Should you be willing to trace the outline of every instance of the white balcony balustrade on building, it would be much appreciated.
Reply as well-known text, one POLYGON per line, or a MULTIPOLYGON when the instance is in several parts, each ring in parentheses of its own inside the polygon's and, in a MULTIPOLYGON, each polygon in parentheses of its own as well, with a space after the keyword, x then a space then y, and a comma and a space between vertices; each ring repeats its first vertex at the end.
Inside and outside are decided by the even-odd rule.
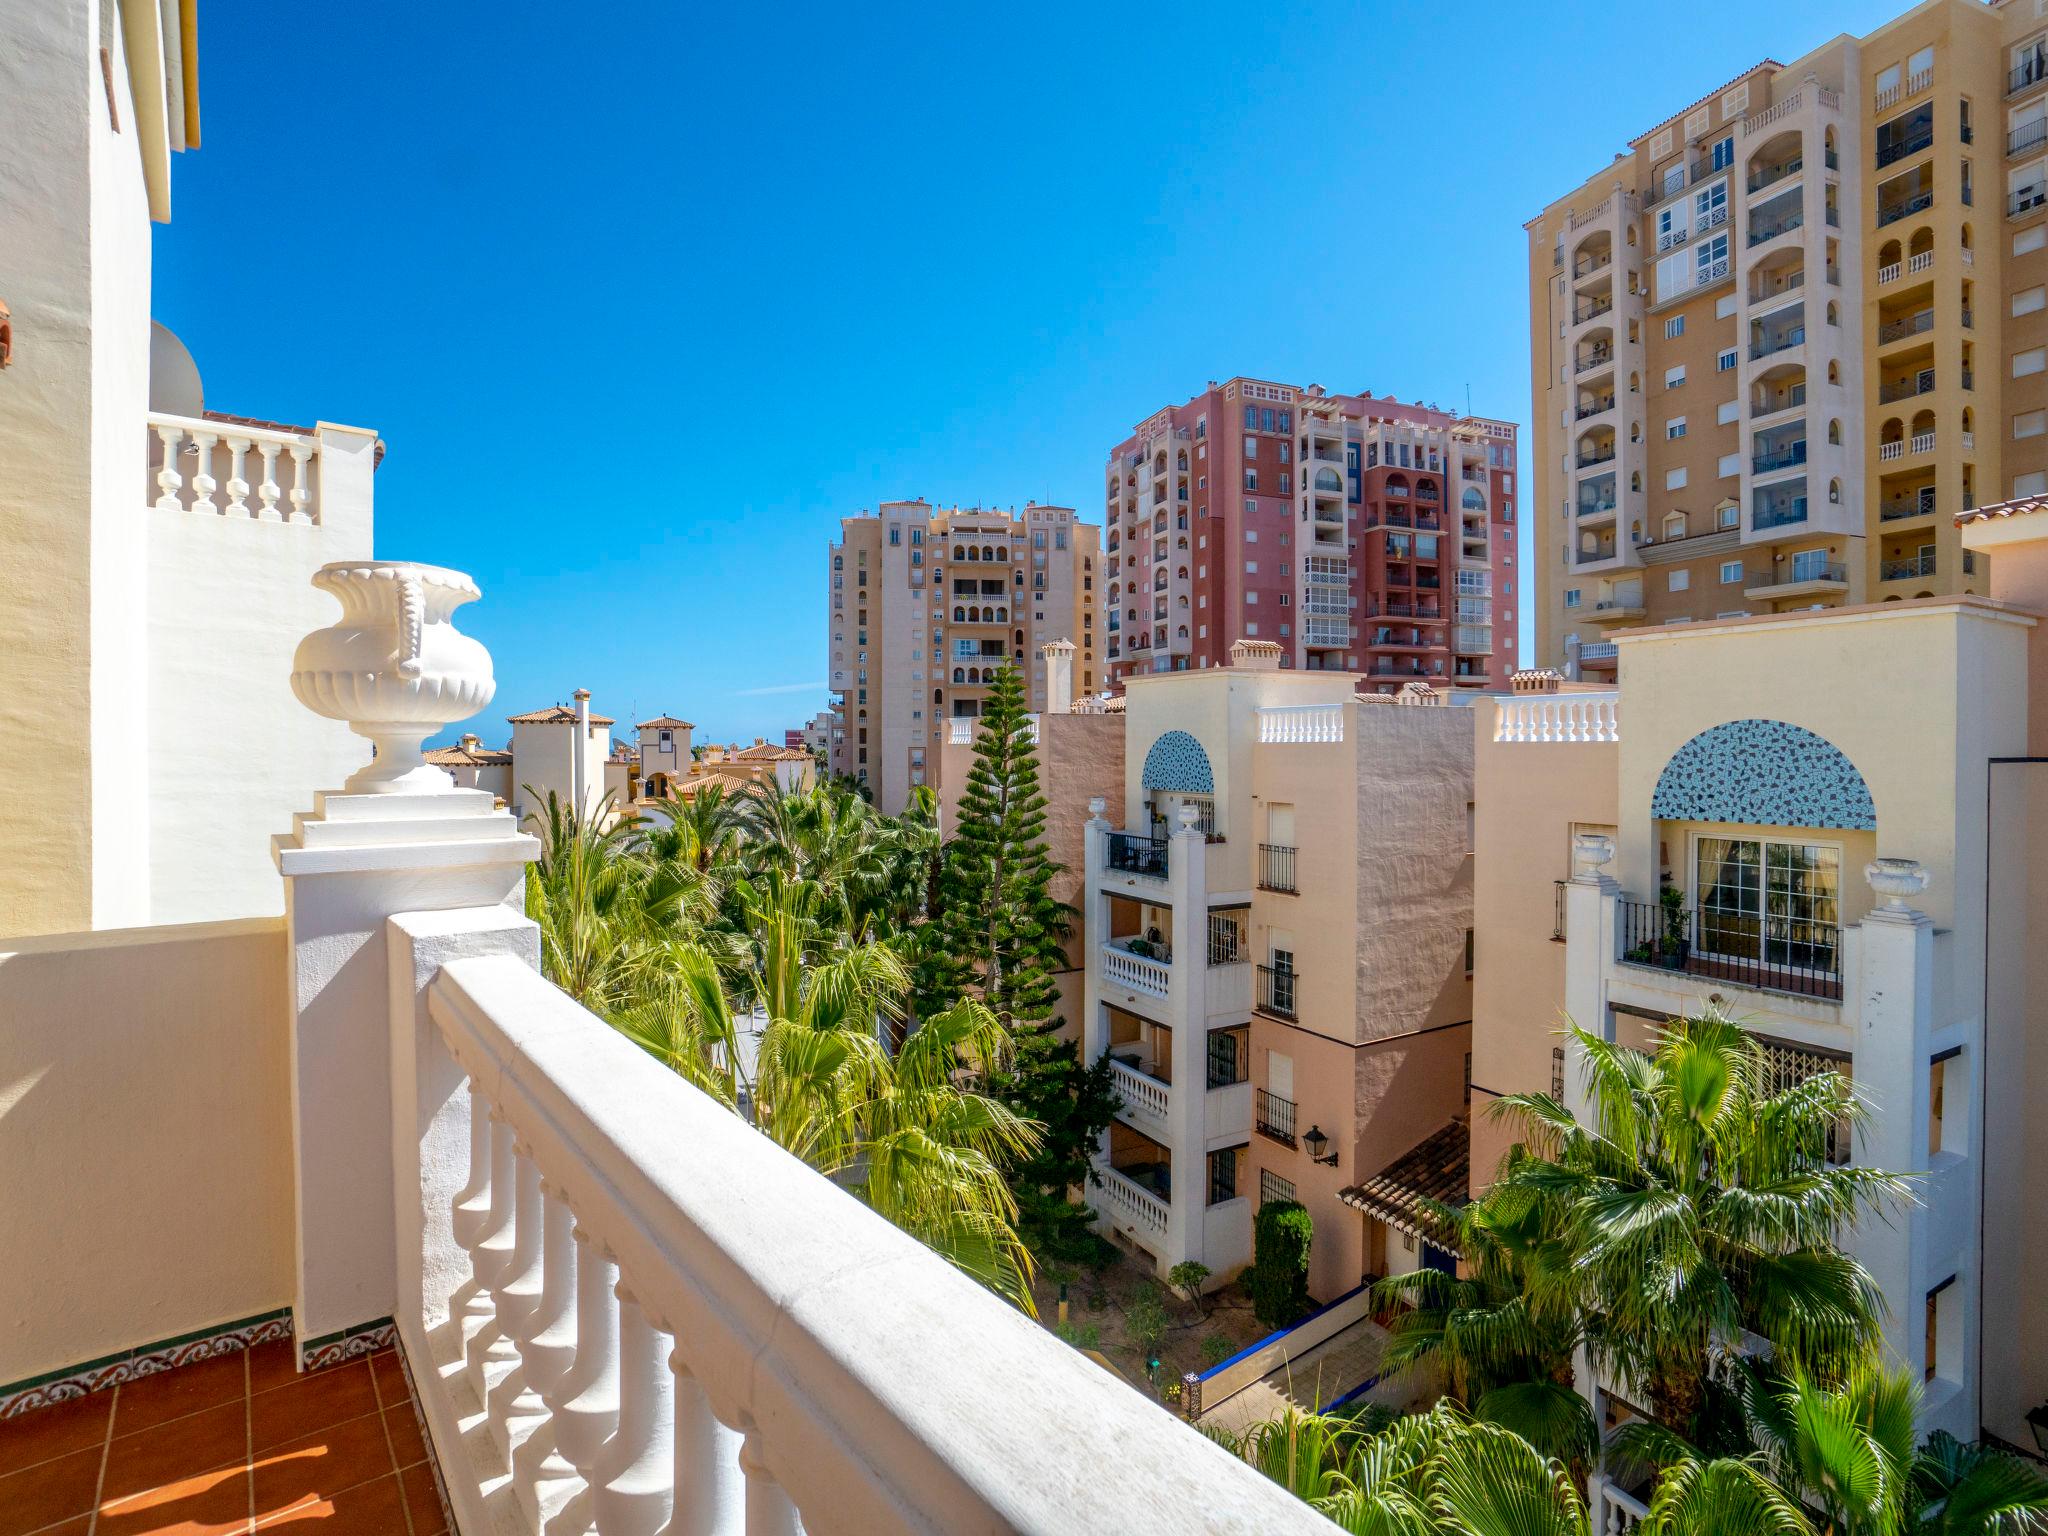
POLYGON ((1497 742, 1547 743, 1554 742, 1618 742, 1618 692, 1586 692, 1508 696, 1499 700, 1495 738, 1497 742))
POLYGON ((1168 1204, 1150 1191, 1115 1169, 1097 1165, 1103 1181, 1099 1192, 1115 1218, 1129 1223, 1150 1234, 1163 1237, 1168 1229, 1170 1219, 1168 1204))
POLYGON ((1172 1091, 1169 1085, 1113 1056, 1111 1062, 1111 1080, 1122 1101, 1122 1116, 1134 1126, 1155 1136, 1163 1135, 1170 1128, 1172 1091))
POLYGON ((1339 743, 1344 740, 1344 706, 1340 704, 1305 705, 1260 707, 1257 712, 1259 740, 1262 744, 1339 743))
POLYGON ((159 510, 282 522, 311 523, 319 521, 317 491, 319 436, 214 419, 151 413, 147 423, 155 440, 150 453, 152 501, 159 510))
POLYGON ((1138 954, 1114 942, 1101 945, 1102 976, 1106 982, 1138 992, 1162 998, 1169 996, 1172 977, 1170 962, 1138 954))

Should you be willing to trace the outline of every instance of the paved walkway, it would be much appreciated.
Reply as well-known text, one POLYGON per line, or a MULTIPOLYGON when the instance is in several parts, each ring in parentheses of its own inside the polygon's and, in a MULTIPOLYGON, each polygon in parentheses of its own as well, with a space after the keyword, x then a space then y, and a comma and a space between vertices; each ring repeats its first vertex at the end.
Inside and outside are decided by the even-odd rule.
POLYGON ((1376 1376, 1388 1333, 1371 1319, 1363 1319, 1216 1404, 1205 1404, 1199 1423, 1240 1433, 1250 1425, 1279 1416, 1289 1405, 1309 1413, 1376 1376))

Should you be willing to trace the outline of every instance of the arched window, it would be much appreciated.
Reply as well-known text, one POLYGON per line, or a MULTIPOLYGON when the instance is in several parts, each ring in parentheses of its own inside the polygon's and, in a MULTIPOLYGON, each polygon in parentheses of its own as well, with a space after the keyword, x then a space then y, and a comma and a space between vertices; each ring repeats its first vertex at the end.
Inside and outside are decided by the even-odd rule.
POLYGON ((964 607, 956 605, 953 614, 954 622, 959 623, 966 622, 966 611, 964 607))
POLYGON ((1839 419, 1830 419, 1827 428, 1827 443, 1838 446, 1842 443, 1841 424, 1839 419))
POLYGON ((1461 495, 1461 506, 1467 510, 1476 510, 1483 511, 1486 505, 1483 493, 1475 486, 1467 486, 1461 495))
POLYGON ((1841 483, 1839 479, 1831 479, 1828 488, 1828 499, 1831 504, 1837 505, 1841 504, 1842 494, 1841 483))
POLYGON ((965 668, 955 667, 953 670, 953 675, 952 679, 955 684, 964 684, 966 680, 965 668))

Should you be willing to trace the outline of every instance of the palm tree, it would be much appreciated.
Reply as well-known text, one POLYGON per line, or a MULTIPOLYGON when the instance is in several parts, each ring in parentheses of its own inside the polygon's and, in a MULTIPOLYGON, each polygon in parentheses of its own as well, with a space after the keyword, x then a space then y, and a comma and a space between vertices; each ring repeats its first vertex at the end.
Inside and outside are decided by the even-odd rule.
POLYGON ((543 798, 529 785, 524 789, 541 807, 527 817, 542 842, 540 858, 526 870, 526 910, 540 929, 543 969, 548 978, 593 1011, 606 1016, 629 1000, 645 955, 638 941, 641 926, 639 877, 643 871, 625 855, 635 827, 630 817, 605 826, 611 808, 609 795, 597 815, 587 819, 550 789, 543 798))
POLYGON ((1770 1340, 1780 1356, 1833 1380, 1875 1345, 1885 1303, 1866 1269, 1836 1245, 1845 1227, 1909 1200, 1906 1179, 1880 1170, 1829 1163, 1829 1137, 1863 1113, 1847 1079, 1829 1071, 1777 1089, 1757 1042, 1738 1026, 1712 1014, 1676 1021, 1648 1055, 1573 1028, 1591 1091, 1593 1124, 1582 1126, 1549 1095, 1510 1094, 1494 1104, 1534 1154, 1505 1164, 1496 1185, 1553 1205, 1557 1240, 1526 1273, 1527 1290, 1541 1308, 1571 1307, 1579 1316, 1593 1361, 1646 1389, 1655 1417, 1680 1433, 1692 1433, 1712 1361, 1735 1348, 1746 1329, 1770 1340))
POLYGON ((1574 1354, 1583 1337, 1578 1314, 1551 1290, 1531 1288, 1530 1275, 1558 1261, 1557 1205, 1513 1184, 1502 1184, 1481 1200, 1455 1208, 1424 1201, 1423 1217, 1437 1226, 1451 1250, 1464 1256, 1461 1275, 1425 1268, 1378 1282, 1375 1304, 1400 1307, 1381 1363, 1383 1372, 1439 1370, 1452 1398, 1470 1408, 1478 1419, 1510 1428, 1548 1455, 1582 1471, 1594 1452, 1596 1439, 1591 1407, 1575 1386, 1574 1354))

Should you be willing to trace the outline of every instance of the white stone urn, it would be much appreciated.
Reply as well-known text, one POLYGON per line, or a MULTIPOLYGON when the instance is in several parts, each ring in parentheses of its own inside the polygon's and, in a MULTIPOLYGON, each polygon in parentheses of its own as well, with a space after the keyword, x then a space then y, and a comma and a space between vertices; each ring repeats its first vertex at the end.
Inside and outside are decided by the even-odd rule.
POLYGON ((1108 806, 1107 798, 1101 795, 1091 796, 1088 802, 1088 807, 1091 819, 1099 821, 1105 819, 1108 806))
POLYGON ((1888 898, 1882 911, 1902 913, 1913 912, 1909 901, 1926 889, 1931 879, 1929 871, 1917 860, 1894 857, 1880 857, 1867 864, 1865 870, 1865 879, 1876 894, 1888 898))
POLYGON ((1573 850, 1575 873, 1579 875, 1589 875, 1611 862, 1615 852, 1614 838, 1605 834, 1595 833, 1579 833, 1574 836, 1573 850))
POLYGON ((337 597, 344 611, 338 624, 304 637, 295 653, 291 683, 296 697, 313 712, 344 722, 376 746, 375 759, 347 780, 346 789, 356 793, 434 793, 453 788, 450 775, 425 763, 420 747, 428 735, 487 706, 495 691, 491 661, 485 646, 455 629, 450 619, 455 608, 482 595, 469 576, 449 569, 402 561, 330 562, 313 575, 313 584, 337 597))

